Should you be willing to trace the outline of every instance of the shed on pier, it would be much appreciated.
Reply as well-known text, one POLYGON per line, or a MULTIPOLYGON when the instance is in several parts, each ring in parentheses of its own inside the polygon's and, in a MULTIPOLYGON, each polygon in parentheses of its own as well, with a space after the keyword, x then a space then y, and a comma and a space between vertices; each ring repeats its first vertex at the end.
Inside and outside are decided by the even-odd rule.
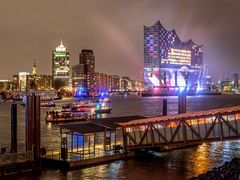
POLYGON ((76 156, 82 159, 93 157, 97 157, 105 155, 107 153, 115 152, 116 150, 120 150, 123 145, 122 130, 118 123, 122 122, 126 122, 138 119, 143 119, 143 116, 126 116, 122 117, 116 117, 97 119, 76 123, 67 124, 63 124, 59 125, 60 129, 61 137, 61 159, 69 159, 68 154, 76 156))

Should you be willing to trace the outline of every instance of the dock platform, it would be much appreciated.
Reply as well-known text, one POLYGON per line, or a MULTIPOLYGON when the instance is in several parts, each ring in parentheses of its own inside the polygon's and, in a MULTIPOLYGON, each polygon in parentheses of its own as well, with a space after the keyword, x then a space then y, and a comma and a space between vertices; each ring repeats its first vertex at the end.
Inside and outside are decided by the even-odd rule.
POLYGON ((94 157, 96 156, 80 159, 82 158, 73 158, 66 160, 59 159, 55 159, 47 157, 42 157, 41 161, 43 166, 46 167, 46 166, 53 167, 66 170, 73 169, 79 167, 85 167, 94 166, 100 164, 102 164, 119 160, 129 159, 130 158, 135 157, 135 151, 130 151, 132 152, 124 153, 116 153, 108 155, 98 157, 94 157))

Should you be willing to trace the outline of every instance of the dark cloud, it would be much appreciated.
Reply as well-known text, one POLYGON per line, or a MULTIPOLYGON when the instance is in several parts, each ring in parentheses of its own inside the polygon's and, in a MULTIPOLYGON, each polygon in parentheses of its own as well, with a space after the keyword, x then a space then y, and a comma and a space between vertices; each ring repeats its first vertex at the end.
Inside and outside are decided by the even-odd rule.
POLYGON ((0 12, 0 79, 10 79, 12 76, 20 71, 30 71, 32 66, 33 58, 37 59, 38 72, 51 74, 51 51, 63 40, 64 44, 70 52, 71 58, 71 65, 78 63, 78 55, 82 48, 89 48, 94 50, 96 57, 96 70, 102 72, 112 74, 129 75, 134 78, 139 78, 143 65, 143 25, 152 25, 159 19, 167 30, 175 29, 183 41, 188 40, 190 38, 198 44, 204 44, 204 63, 209 65, 210 73, 217 79, 228 73, 238 72, 240 52, 238 43, 240 42, 240 22, 237 17, 240 17, 240 1, 236 0, 133 0, 129 1, 125 0, 118 1, 102 0, 91 0, 87 1, 79 0, 43 0, 39 1, 25 0, 21 1, 15 0, 6 0, 1 1, 0 12))

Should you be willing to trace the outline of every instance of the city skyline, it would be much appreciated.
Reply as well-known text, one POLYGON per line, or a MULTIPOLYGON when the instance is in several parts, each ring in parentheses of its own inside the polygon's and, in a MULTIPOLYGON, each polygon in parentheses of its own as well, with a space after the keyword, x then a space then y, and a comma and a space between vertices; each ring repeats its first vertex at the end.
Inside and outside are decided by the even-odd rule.
POLYGON ((215 0, 210 2, 206 1, 190 2, 192 1, 154 1, 129 1, 113 2, 101 1, 102 3, 96 1, 86 2, 75 2, 53 1, 47 3, 26 1, 24 2, 4 2, 0 9, 1 10, 0 17, 1 22, 0 31, 1 40, 0 47, 1 56, 0 62, 5 65, 0 67, 0 79, 11 79, 13 74, 31 69, 33 59, 36 59, 39 74, 51 74, 51 51, 58 45, 61 39, 70 52, 70 66, 77 64, 80 51, 85 48, 94 50, 96 57, 96 70, 105 73, 111 74, 128 75, 134 79, 138 79, 142 75, 144 59, 143 52, 143 25, 149 26, 159 19, 167 30, 176 29, 181 40, 185 41, 191 38, 198 44, 203 44, 204 49, 203 62, 209 65, 209 71, 215 80, 228 76, 238 71, 239 63, 238 61, 239 53, 238 47, 240 24, 237 20, 239 13, 237 8, 240 2, 234 1, 229 2, 215 0))

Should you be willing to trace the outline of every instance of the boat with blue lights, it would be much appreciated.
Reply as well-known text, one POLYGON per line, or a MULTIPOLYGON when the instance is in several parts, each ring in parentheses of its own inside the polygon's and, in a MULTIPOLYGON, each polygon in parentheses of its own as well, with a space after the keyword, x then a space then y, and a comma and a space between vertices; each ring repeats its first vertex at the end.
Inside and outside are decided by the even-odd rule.
POLYGON ((70 104, 66 104, 62 106, 62 108, 61 112, 81 112, 94 111, 94 112, 99 114, 104 113, 110 113, 112 109, 113 108, 106 103, 104 102, 99 103, 95 103, 91 101, 79 101, 77 102, 73 102, 70 104))

